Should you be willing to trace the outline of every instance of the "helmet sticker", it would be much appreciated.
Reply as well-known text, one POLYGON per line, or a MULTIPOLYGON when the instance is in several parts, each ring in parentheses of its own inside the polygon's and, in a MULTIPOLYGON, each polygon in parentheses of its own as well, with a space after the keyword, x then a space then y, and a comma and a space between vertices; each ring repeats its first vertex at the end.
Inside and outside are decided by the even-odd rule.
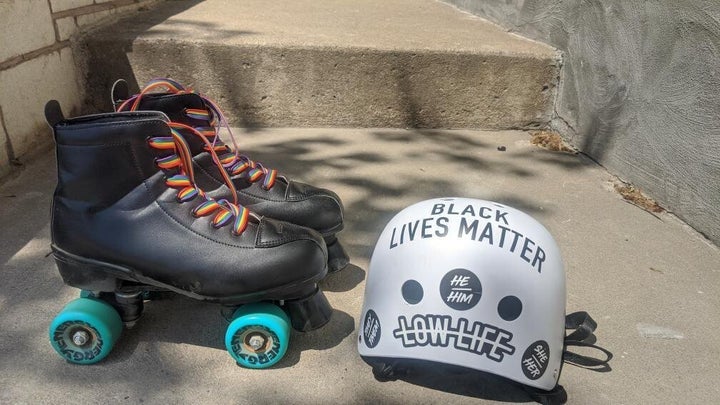
POLYGON ((527 378, 531 380, 537 380, 545 373, 549 360, 550 351, 549 350, 549 346, 544 340, 538 340, 530 345, 525 351, 522 358, 522 371, 527 378))
POLYGON ((477 276, 472 272, 466 269, 459 268, 449 271, 442 279, 440 285, 440 293, 443 300, 448 306, 456 310, 464 311, 474 307, 480 300, 482 293, 482 286, 477 276))
POLYGON ((404 316, 398 317, 398 328, 393 331, 393 336, 401 341, 402 345, 406 348, 419 346, 448 347, 452 344, 452 348, 480 355, 484 355, 489 359, 501 363, 506 354, 511 355, 515 352, 515 347, 510 344, 513 337, 512 333, 489 324, 484 324, 478 321, 471 323, 467 318, 458 318, 456 322, 451 315, 415 314, 410 321, 404 316))
POLYGON ((363 333, 364 339, 366 346, 370 348, 374 348, 379 343, 381 335, 381 328, 379 319, 376 313, 372 310, 368 310, 366 314, 365 319, 363 323, 363 333))
POLYGON ((414 241, 431 238, 444 238, 452 235, 464 239, 468 239, 511 252, 527 262, 538 273, 542 273, 542 267, 547 258, 545 250, 528 236, 517 231, 513 225, 511 212, 503 208, 484 205, 445 203, 436 203, 432 207, 427 217, 411 221, 395 227, 391 230, 389 249, 394 249, 404 245, 410 244, 414 241), (460 216, 460 221, 451 221, 450 216, 460 216))

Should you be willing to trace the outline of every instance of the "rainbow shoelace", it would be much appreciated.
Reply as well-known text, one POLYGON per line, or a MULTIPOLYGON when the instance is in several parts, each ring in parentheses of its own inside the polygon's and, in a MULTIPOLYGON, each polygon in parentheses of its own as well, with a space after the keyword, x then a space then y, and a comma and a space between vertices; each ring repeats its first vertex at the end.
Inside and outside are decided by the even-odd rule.
POLYGON ((239 154, 235 138, 222 110, 210 99, 190 89, 186 89, 180 84, 172 79, 158 78, 150 81, 139 94, 134 95, 120 104, 116 111, 136 111, 139 107, 143 96, 149 93, 174 94, 194 93, 201 97, 208 109, 196 109, 186 108, 184 113, 189 118, 206 122, 209 125, 193 127, 179 123, 172 122, 171 127, 182 129, 206 140, 213 140, 205 145, 205 150, 214 152, 214 160, 221 172, 225 172, 232 176, 244 175, 246 179, 252 183, 262 181, 261 185, 263 189, 270 190, 276 183, 278 175, 277 170, 266 168, 262 163, 254 161, 244 155, 239 154), (226 129, 234 147, 234 151, 220 140, 218 135, 222 127, 226 129), (162 89, 166 92, 157 92, 162 89))
MULTIPOLYGON (((177 189, 177 200, 181 203, 188 202, 200 197, 201 203, 192 209, 192 214, 197 218, 215 214, 211 224, 217 229, 232 224, 232 233, 237 236, 244 232, 249 222, 250 211, 236 202, 230 202, 224 199, 216 200, 206 195, 204 191, 199 188, 195 184, 191 153, 187 142, 177 130, 175 124, 171 124, 171 136, 149 137, 148 142, 149 146, 155 149, 172 153, 155 159, 156 165, 168 174, 165 182, 168 187, 177 189)), ((234 187, 226 174, 226 182, 234 193, 234 187)), ((206 137, 204 142, 209 143, 206 137)))

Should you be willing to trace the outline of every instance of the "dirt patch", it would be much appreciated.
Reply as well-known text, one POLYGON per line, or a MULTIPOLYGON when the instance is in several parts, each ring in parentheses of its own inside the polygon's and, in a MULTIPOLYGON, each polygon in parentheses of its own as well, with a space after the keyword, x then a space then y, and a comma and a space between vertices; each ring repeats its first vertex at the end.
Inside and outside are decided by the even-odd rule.
POLYGON ((571 147, 564 141, 560 135, 555 132, 548 131, 542 130, 544 131, 536 131, 530 132, 532 137, 530 141, 533 144, 552 151, 567 153, 578 153, 575 149, 571 147))
POLYGON ((660 213, 666 210, 663 208, 650 198, 644 195, 640 189, 628 184, 619 183, 614 185, 615 190, 627 201, 647 211, 655 213, 660 213))

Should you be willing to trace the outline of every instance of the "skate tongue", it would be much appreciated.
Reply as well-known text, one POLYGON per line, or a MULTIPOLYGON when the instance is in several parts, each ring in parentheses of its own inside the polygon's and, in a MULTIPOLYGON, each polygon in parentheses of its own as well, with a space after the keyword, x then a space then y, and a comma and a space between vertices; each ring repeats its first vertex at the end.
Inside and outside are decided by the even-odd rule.
POLYGON ((46 121, 51 128, 52 129, 61 121, 65 120, 60 104, 57 100, 51 100, 46 103, 44 110, 46 121))

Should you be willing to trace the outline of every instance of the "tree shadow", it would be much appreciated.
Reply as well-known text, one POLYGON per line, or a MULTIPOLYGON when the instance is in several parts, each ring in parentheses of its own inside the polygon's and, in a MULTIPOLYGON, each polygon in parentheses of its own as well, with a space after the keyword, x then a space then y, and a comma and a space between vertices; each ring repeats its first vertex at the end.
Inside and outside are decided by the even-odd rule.
POLYGON ((522 210, 531 215, 553 215, 554 206, 540 203, 533 191, 512 187, 521 179, 525 184, 556 180, 545 177, 545 167, 575 172, 598 166, 583 155, 549 151, 529 144, 530 134, 519 146, 512 143, 518 142, 517 133, 506 139, 491 132, 470 132, 459 130, 418 129, 402 130, 383 129, 363 131, 341 130, 334 137, 330 129, 304 129, 275 131, 270 138, 261 127, 250 131, 238 133, 239 144, 245 154, 269 167, 277 168, 290 178, 326 188, 337 186, 346 207, 346 229, 338 235, 353 257, 360 257, 363 263, 369 259, 380 231, 393 215, 412 203, 435 197, 457 196, 493 200, 522 210), (497 187, 482 186, 485 181, 508 185, 498 192, 497 187), (506 144, 506 148, 501 151, 497 147, 506 144))
POLYGON ((364 281, 366 272, 361 268, 351 263, 340 271, 328 274, 325 279, 321 280, 320 286, 323 291, 338 292, 345 292, 351 290, 364 281))

